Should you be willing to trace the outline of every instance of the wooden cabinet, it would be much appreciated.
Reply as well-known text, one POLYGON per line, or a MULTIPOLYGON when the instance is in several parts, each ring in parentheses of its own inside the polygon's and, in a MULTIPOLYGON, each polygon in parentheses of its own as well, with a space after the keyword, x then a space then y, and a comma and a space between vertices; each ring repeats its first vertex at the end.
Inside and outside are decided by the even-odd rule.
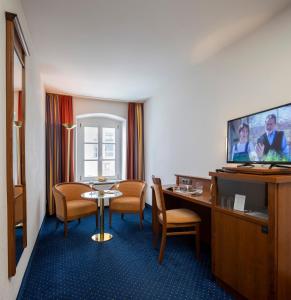
POLYGON ((291 175, 260 175, 218 172, 211 172, 212 180, 212 270, 215 277, 248 299, 291 299, 291 175), (241 194, 246 196, 245 208, 244 212, 234 210, 233 207, 235 194, 241 194))

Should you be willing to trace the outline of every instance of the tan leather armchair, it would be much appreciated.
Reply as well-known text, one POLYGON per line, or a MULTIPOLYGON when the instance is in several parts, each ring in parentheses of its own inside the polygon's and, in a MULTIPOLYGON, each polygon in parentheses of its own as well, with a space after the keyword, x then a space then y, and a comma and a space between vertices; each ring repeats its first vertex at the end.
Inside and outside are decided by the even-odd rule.
POLYGON ((134 180, 125 180, 113 186, 113 189, 117 189, 123 193, 123 196, 117 198, 111 199, 109 206, 109 223, 111 228, 112 218, 112 213, 121 213, 121 217, 123 217, 125 213, 132 213, 139 214, 140 220, 140 228, 143 229, 142 219, 143 221, 143 212, 145 205, 144 191, 145 191, 146 184, 144 181, 134 180))
POLYGON ((15 210, 15 225, 21 225, 23 221, 23 185, 15 185, 14 188, 14 192, 15 210))
MULTIPOLYGON (((154 176, 152 176, 157 208, 157 214, 158 220, 162 227, 162 238, 160 247, 159 260, 160 265, 163 259, 167 236, 184 235, 196 235, 196 255, 199 260, 200 253, 200 225, 201 219, 198 214, 191 210, 183 208, 166 210, 163 192, 162 190, 161 179, 154 176), (167 229, 171 229, 170 233, 167 229)), ((155 237, 154 245, 157 246, 158 236, 155 237)), ((160 231, 160 226, 158 226, 158 227, 160 231)))
POLYGON ((80 218, 91 215, 96 215, 96 227, 98 227, 98 207, 97 203, 93 200, 82 199, 80 194, 91 191, 90 185, 74 182, 71 183, 62 183, 58 184, 53 187, 53 192, 55 200, 56 211, 56 215, 58 219, 64 222, 64 235, 67 236, 67 222, 69 221, 78 219, 80 223, 80 218))

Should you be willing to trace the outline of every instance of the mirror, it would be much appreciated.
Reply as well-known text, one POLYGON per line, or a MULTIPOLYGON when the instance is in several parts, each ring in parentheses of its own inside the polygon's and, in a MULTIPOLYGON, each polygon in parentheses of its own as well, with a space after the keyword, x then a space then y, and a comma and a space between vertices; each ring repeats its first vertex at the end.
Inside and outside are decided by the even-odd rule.
POLYGON ((16 255, 16 265, 20 258, 22 253, 25 246, 23 236, 23 225, 24 215, 23 211, 24 185, 22 181, 21 167, 22 161, 22 149, 21 144, 23 140, 22 131, 23 122, 22 109, 22 77, 23 67, 21 63, 15 50, 14 51, 14 102, 13 125, 13 174, 14 196, 14 213, 15 233, 16 255))
POLYGON ((23 251, 27 244, 26 196, 25 163, 25 57, 28 53, 27 47, 16 14, 6 13, 6 138, 7 184, 7 209, 8 231, 8 277, 13 276, 16 272, 16 266, 20 259, 23 251))

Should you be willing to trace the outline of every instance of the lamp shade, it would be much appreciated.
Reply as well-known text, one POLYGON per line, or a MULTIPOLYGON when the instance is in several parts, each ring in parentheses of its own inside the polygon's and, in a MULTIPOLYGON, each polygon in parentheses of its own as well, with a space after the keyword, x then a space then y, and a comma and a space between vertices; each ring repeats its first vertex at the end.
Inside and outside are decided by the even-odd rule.
POLYGON ((68 130, 74 129, 76 126, 76 124, 70 123, 63 123, 62 126, 68 130))

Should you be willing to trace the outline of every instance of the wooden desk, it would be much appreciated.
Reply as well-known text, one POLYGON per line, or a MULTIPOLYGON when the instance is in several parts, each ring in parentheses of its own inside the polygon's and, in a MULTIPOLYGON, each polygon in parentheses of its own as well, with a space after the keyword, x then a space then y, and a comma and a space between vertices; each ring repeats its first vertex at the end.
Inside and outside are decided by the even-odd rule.
MULTIPOLYGON (((182 181, 186 178, 186 180, 191 180, 191 183, 199 182, 203 184, 203 194, 199 196, 191 196, 169 190, 169 188, 175 186, 175 184, 169 185, 163 185, 163 191, 165 202, 166 209, 182 208, 187 208, 191 209, 197 213, 202 219, 200 231, 201 233, 201 240, 206 243, 210 245, 211 239, 211 206, 212 208, 210 188, 211 183, 210 179, 198 177, 189 176, 181 175, 176 175, 176 185, 180 185, 182 181)), ((152 189, 152 229, 154 234, 158 233, 158 228, 159 224, 157 214, 157 209, 155 195, 153 188, 152 189)))

